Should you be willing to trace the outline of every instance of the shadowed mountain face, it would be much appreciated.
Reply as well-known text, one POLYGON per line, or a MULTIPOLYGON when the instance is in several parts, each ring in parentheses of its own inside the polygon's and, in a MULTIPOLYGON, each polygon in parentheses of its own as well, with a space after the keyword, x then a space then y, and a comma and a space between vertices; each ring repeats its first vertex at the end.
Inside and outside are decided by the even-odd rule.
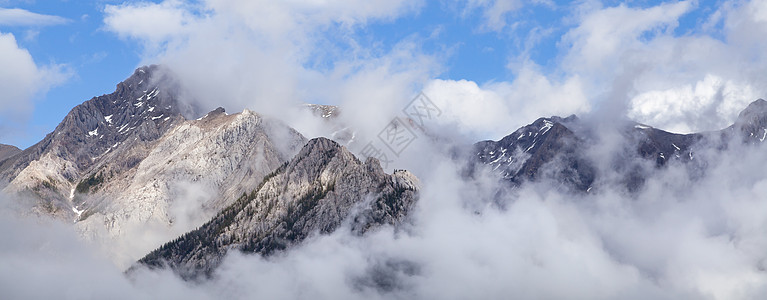
POLYGON ((372 158, 363 163, 336 142, 323 138, 317 138, 309 141, 293 159, 265 178, 261 185, 248 194, 243 194, 236 202, 219 213, 199 229, 190 232, 154 251, 138 262, 153 267, 169 266, 186 278, 193 278, 203 274, 209 275, 220 263, 227 251, 233 250, 268 255, 301 242, 313 233, 326 234, 341 228, 345 222, 354 234, 361 234, 385 224, 395 225, 404 221, 408 212, 414 206, 419 188, 417 179, 407 171, 395 171, 393 175, 384 174, 378 161, 372 158))
POLYGON ((627 122, 614 128, 596 128, 579 120, 574 115, 567 118, 554 117, 541 118, 498 141, 484 141, 474 144, 470 155, 467 175, 472 176, 479 170, 487 170, 498 175, 511 186, 515 187, 526 181, 552 180, 566 189, 588 193, 601 178, 597 160, 607 160, 610 168, 622 178, 620 183, 631 193, 640 189, 651 170, 647 170, 648 163, 658 170, 669 163, 683 163, 693 170, 701 168, 706 163, 699 158, 696 162, 696 151, 724 150, 734 143, 761 144, 767 135, 767 101, 760 99, 750 104, 739 116, 735 124, 720 131, 688 134, 676 134, 636 123, 627 122), (609 141, 619 146, 603 157, 595 157, 588 152, 605 142, 604 131, 612 132, 617 141, 609 141))
POLYGON ((576 135, 567 125, 577 121, 575 115, 564 119, 558 117, 546 118, 540 118, 533 123, 520 129, 498 141, 485 141, 474 144, 474 152, 477 163, 486 165, 499 174, 512 185, 516 186, 527 180, 537 180, 542 174, 538 171, 547 164, 556 161, 560 162, 563 166, 554 176, 557 180, 567 183, 580 190, 587 190, 594 180, 594 172, 578 151, 585 146, 583 138, 576 135))

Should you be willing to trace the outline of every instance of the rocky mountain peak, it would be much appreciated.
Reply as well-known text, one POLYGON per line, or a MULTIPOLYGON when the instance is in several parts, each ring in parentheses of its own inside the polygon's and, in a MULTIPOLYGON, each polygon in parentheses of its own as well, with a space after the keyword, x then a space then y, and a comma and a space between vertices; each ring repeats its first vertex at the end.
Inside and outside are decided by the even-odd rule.
POLYGON ((767 102, 763 99, 759 99, 749 104, 743 111, 741 111, 735 123, 732 127, 736 132, 740 132, 740 135, 746 143, 759 143, 764 142, 767 137, 767 102))
POLYGON ((739 120, 746 120, 752 117, 767 114, 767 101, 761 98, 756 100, 751 103, 742 111, 740 113, 738 117, 739 120))
POLYGON ((188 279, 205 274, 209 275, 218 265, 226 252, 232 250, 267 255, 285 249, 300 242, 312 234, 324 234, 333 232, 347 223, 354 234, 362 234, 386 224, 395 225, 403 222, 417 199, 419 184, 413 175, 405 171, 397 171, 391 175, 385 174, 375 160, 369 160, 364 164, 338 143, 326 138, 316 138, 309 141, 292 160, 264 178, 263 183, 250 193, 245 194, 203 226, 159 248, 138 262, 151 267, 169 266, 188 279))
POLYGON ((83 177, 93 173, 91 169, 100 164, 115 152, 126 151, 134 153, 123 158, 121 170, 131 169, 141 161, 144 151, 133 151, 137 149, 143 149, 161 137, 171 128, 184 120, 177 97, 173 79, 161 66, 152 65, 136 69, 130 77, 117 85, 113 93, 95 97, 76 106, 67 114, 59 125, 41 141, 19 153, 0 162, 0 179, 9 183, 10 192, 31 191, 43 202, 47 212, 69 218, 73 211, 69 208, 72 196, 70 191, 83 177))

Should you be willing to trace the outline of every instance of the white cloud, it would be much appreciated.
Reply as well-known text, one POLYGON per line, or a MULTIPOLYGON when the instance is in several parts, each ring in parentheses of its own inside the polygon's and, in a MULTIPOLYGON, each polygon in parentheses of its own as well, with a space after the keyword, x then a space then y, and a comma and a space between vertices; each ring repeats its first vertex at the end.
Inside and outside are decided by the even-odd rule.
POLYGON ((645 43, 641 37, 646 34, 653 36, 666 35, 675 28, 679 17, 690 10, 693 5, 688 0, 671 4, 665 4, 644 9, 630 8, 623 4, 619 6, 600 9, 586 13, 582 18, 577 26, 565 34, 562 38, 562 42, 568 47, 562 67, 570 73, 587 75, 589 79, 595 81, 593 88, 599 88, 601 82, 607 81, 613 76, 620 72, 621 60, 630 51, 640 47, 645 43))
POLYGON ((464 80, 433 80, 424 88, 424 92, 446 113, 436 121, 443 124, 453 123, 461 130, 461 134, 477 139, 498 139, 533 121, 539 117, 562 116, 590 111, 590 104, 577 77, 572 77, 560 82, 551 80, 530 66, 521 69, 513 82, 489 83, 479 87, 475 82, 464 80))
POLYGON ((0 122, 0 126, 10 126, 6 121, 13 123, 20 121, 28 115, 34 107, 33 102, 35 97, 45 92, 51 87, 62 82, 71 76, 64 66, 58 65, 41 66, 36 64, 28 51, 19 46, 13 34, 7 33, 0 33, 0 65, 4 65, 0 70, 0 88, 3 92, 0 96, 0 115, 4 120, 0 122))
POLYGON ((43 26, 58 25, 68 23, 70 20, 59 16, 40 14, 17 8, 0 8, 0 25, 11 26, 43 26))
POLYGON ((748 105, 751 101, 760 97, 749 85, 735 82, 712 75, 706 75, 701 81, 665 90, 653 90, 642 93, 632 98, 628 115, 631 119, 637 119, 649 124, 658 124, 667 130, 675 132, 693 132, 702 128, 711 129, 723 128, 730 125, 729 121, 748 105), (713 119, 700 118, 703 115, 715 116, 713 119))
POLYGON ((105 15, 104 22, 106 27, 114 31, 123 37, 138 39, 144 39, 151 44, 156 44, 185 33, 187 25, 194 21, 194 17, 186 8, 182 2, 178 1, 166 1, 161 3, 142 2, 130 4, 126 2, 121 5, 107 5, 104 10, 105 15))
POLYGON ((762 51, 767 45, 761 37, 767 34, 765 23, 761 21, 760 2, 725 3, 710 15, 704 30, 680 35, 674 32, 681 17, 697 7, 695 2, 681 1, 643 8, 635 8, 624 5, 604 8, 586 2, 578 13, 576 26, 564 34, 560 42, 561 62, 554 74, 562 74, 566 77, 578 76, 582 85, 581 89, 601 116, 626 117, 660 128, 684 133, 720 129, 734 122, 738 112, 750 102, 767 95, 767 86, 761 78, 767 68, 767 59, 762 51), (723 24, 721 32, 715 32, 718 23, 723 24), (714 37, 721 34, 722 38, 714 37))

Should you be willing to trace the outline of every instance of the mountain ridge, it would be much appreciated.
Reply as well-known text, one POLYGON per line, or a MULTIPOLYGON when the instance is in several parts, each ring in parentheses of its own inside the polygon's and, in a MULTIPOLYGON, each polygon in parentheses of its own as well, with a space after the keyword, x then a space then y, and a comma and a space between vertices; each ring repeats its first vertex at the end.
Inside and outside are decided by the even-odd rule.
MULTIPOLYGON (((547 178, 563 184, 566 189, 582 192, 589 192, 600 176, 593 158, 586 154, 588 148, 600 143, 600 136, 594 132, 601 129, 583 123, 574 114, 566 118, 557 117, 541 118, 496 141, 488 140, 475 143, 469 152, 466 176, 472 177, 484 166, 514 188, 527 181, 536 181, 545 173, 547 178)), ((697 150, 712 149, 726 150, 734 141, 739 140, 746 144, 761 144, 767 136, 767 101, 759 98, 747 106, 732 125, 717 131, 685 134, 677 134, 634 122, 627 122, 614 128, 622 141, 624 149, 613 149, 619 152, 609 159, 613 167, 623 178, 621 184, 630 192, 638 191, 642 186, 648 171, 646 167, 635 163, 628 158, 635 156, 654 163, 655 168, 662 168, 668 163, 673 161, 689 164, 706 164, 695 160, 697 150)))
POLYGON ((312 234, 327 234, 341 228, 346 219, 353 234, 363 234, 383 225, 397 225, 403 222, 417 200, 419 187, 418 179, 407 171, 396 171, 391 175, 385 174, 376 158, 369 158, 363 163, 344 147, 326 138, 316 138, 309 141, 293 159, 265 177, 261 184, 249 194, 245 194, 202 226, 162 246, 141 259, 139 263, 153 268, 169 266, 183 277, 189 279, 203 275, 210 276, 228 251, 236 249, 245 253, 257 253, 264 256, 283 250, 302 241, 312 234))

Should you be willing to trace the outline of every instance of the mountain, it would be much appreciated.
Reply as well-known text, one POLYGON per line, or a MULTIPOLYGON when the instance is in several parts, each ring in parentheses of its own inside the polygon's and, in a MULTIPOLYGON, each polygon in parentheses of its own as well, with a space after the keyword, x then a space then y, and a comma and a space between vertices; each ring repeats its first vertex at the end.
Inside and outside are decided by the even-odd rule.
MULTIPOLYGON (((105 155, 120 145, 136 145, 150 143, 157 139, 176 123, 184 119, 175 96, 170 90, 163 88, 168 78, 152 75, 161 73, 156 65, 137 69, 130 78, 118 84, 114 93, 93 98, 72 109, 58 126, 40 142, 9 158, 0 163, 0 179, 8 183, 7 192, 25 192, 40 200, 35 205, 36 211, 67 219, 74 219, 74 214, 70 200, 70 191, 92 167, 102 161, 105 155)), ((124 170, 134 167, 142 158, 138 157, 129 157, 124 163, 124 170)))
POLYGON ((594 124, 585 123, 574 116, 563 118, 559 117, 541 118, 532 123, 497 141, 480 141, 470 148, 466 175, 471 177, 481 170, 489 170, 514 188, 526 181, 551 180, 560 184, 563 188, 580 192, 589 192, 602 179, 597 165, 607 163, 620 179, 618 183, 631 193, 642 187, 646 178, 652 172, 642 160, 652 162, 653 169, 660 169, 672 161, 688 165, 692 172, 702 172, 705 161, 695 160, 696 151, 704 152, 708 149, 725 150, 734 142, 742 142, 748 144, 761 144, 767 135, 767 101, 759 98, 741 112, 733 125, 719 131, 687 134, 676 134, 633 122, 614 124, 608 129, 596 128, 594 124), (587 151, 604 142, 599 130, 613 130, 620 146, 604 157, 594 157, 587 151))
POLYGON ((260 185, 249 193, 243 195, 201 227, 184 235, 152 252, 138 262, 151 267, 169 266, 185 278, 193 278, 203 274, 210 275, 228 251, 241 251, 247 253, 257 253, 266 256, 299 243, 313 234, 324 234, 331 233, 347 223, 354 234, 362 234, 385 224, 395 225, 402 223, 418 198, 419 182, 413 175, 406 171, 396 171, 391 175, 385 174, 377 160, 371 157, 363 163, 342 146, 327 138, 316 138, 309 141, 294 158, 266 177, 260 185))
POLYGON ((758 99, 747 106, 739 115, 735 123, 729 127, 723 130, 722 135, 737 136, 739 135, 743 142, 753 144, 763 143, 767 137, 767 101, 762 99, 758 99))
POLYGON ((97 240, 106 238, 110 253, 114 253, 121 266, 125 266, 168 240, 200 225, 243 193, 258 185, 263 177, 277 168, 294 155, 306 141, 303 136, 278 121, 270 120, 248 110, 238 114, 227 115, 220 109, 200 119, 183 121, 146 149, 129 148, 122 152, 115 152, 111 158, 93 168, 88 177, 76 187, 72 200, 78 213, 76 226, 86 238, 97 240), (116 172, 130 155, 124 154, 145 151, 144 158, 131 170, 124 172, 116 172))
POLYGON ((539 171, 545 164, 558 160, 564 165, 555 176, 559 181, 568 183, 578 190, 587 190, 594 181, 594 171, 577 150, 584 147, 584 139, 576 135, 567 125, 577 121, 575 115, 564 119, 559 117, 541 118, 498 141, 484 141, 476 143, 472 152, 476 154, 472 161, 489 167, 512 185, 517 186, 527 180, 535 180, 540 176, 539 171))
POLYGON ((158 65, 138 68, 130 78, 119 84, 114 93, 93 98, 73 108, 56 129, 37 144, 3 161, 0 167, 0 179, 7 182, 4 192, 23 194, 33 200, 31 211, 73 222, 81 234, 104 248, 119 266, 125 267, 161 244, 202 224, 220 210, 229 205, 241 194, 259 184, 261 179, 295 155, 307 141, 303 136, 283 123, 247 110, 231 115, 219 108, 198 119, 188 119, 181 113, 191 111, 179 101, 172 77, 158 65))
POLYGON ((21 152, 22 151, 18 148, 14 146, 10 145, 0 144, 0 162, 21 152))

